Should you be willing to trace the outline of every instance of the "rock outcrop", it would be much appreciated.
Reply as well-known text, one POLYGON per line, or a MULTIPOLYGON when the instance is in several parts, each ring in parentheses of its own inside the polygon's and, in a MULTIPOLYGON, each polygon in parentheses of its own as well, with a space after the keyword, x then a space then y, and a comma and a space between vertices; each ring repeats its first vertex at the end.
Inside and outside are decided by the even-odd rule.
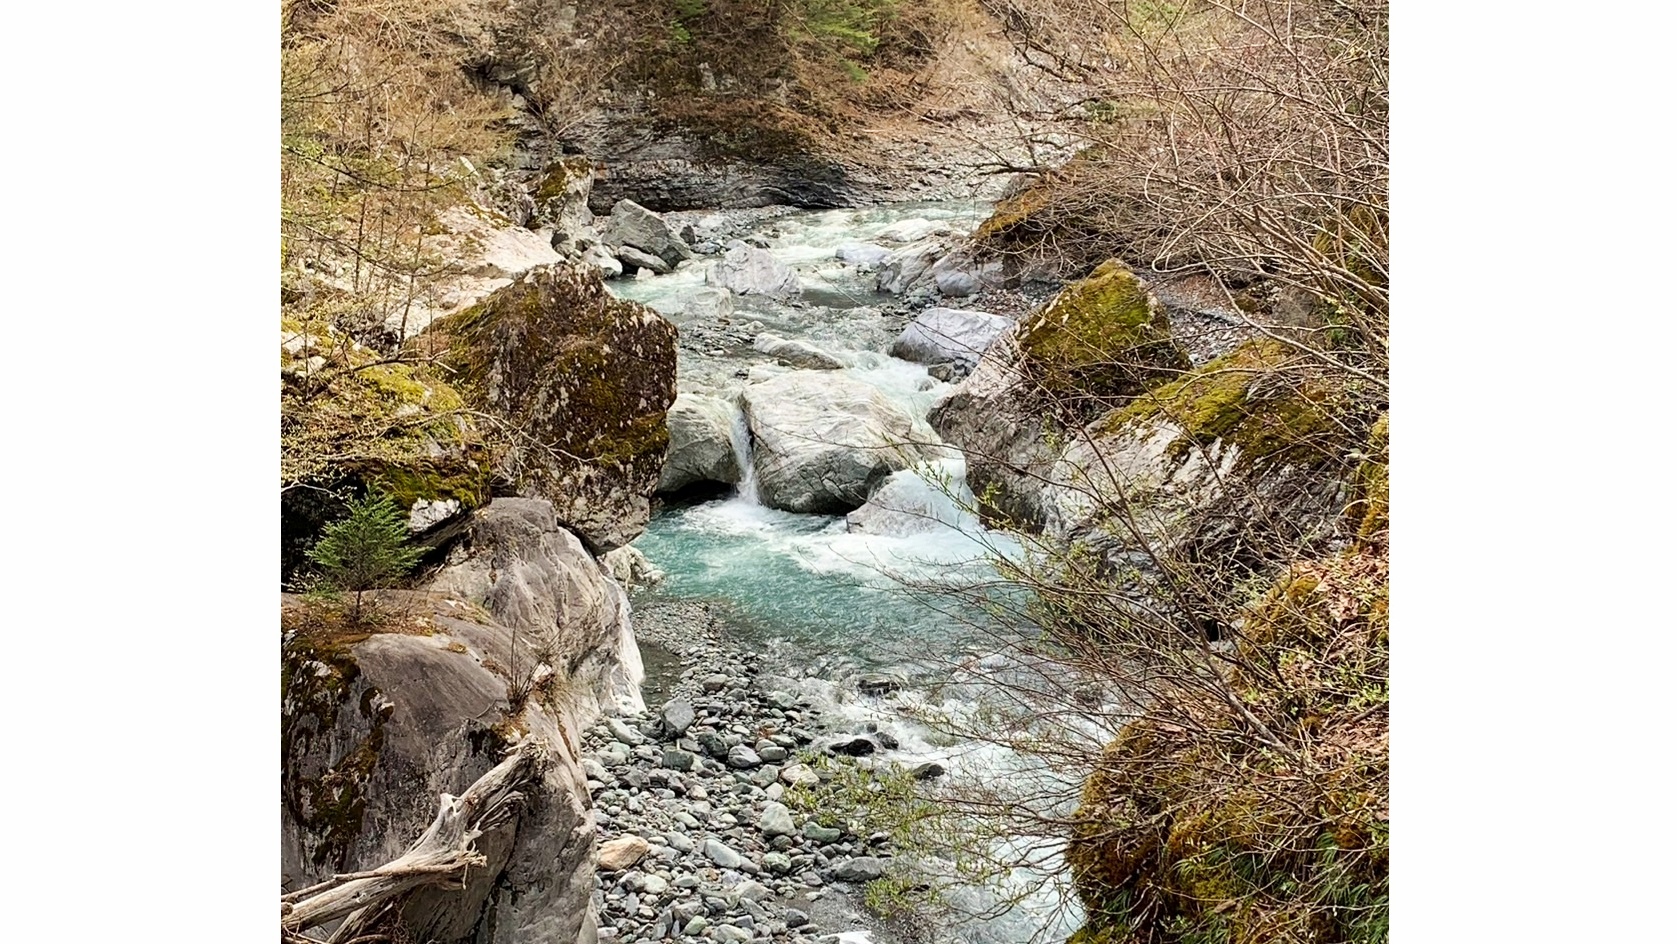
POLYGON ((533 271, 468 310, 437 323, 433 341, 470 404, 498 419, 509 445, 498 459, 498 472, 523 494, 552 500, 561 520, 601 552, 626 544, 644 530, 668 441, 665 413, 675 398, 675 327, 650 308, 609 295, 596 271, 548 266, 533 271))
POLYGON ((550 164, 533 187, 531 223, 536 227, 550 227, 553 231, 553 243, 568 241, 573 245, 578 237, 591 238, 594 232, 595 217, 588 204, 595 178, 593 164, 589 159, 579 156, 569 156, 550 164))
POLYGON ((380 597, 381 622, 373 628, 346 626, 329 612, 291 596, 282 603, 282 879, 285 889, 301 888, 337 873, 372 869, 400 856, 428 825, 442 793, 459 794, 498 762, 506 748, 529 736, 542 744, 540 776, 510 821, 485 833, 476 843, 487 862, 470 872, 465 888, 418 889, 402 900, 399 922, 415 939, 451 944, 581 944, 594 941, 593 876, 596 834, 575 735, 605 712, 641 712, 639 655, 629 626, 626 597, 574 535, 557 526, 553 506, 537 499, 498 499, 476 512, 422 592, 389 592, 380 597))
POLYGON ((545 741, 544 771, 512 820, 486 833, 476 844, 488 861, 470 872, 464 889, 417 889, 405 898, 398 919, 416 939, 459 944, 470 942, 569 944, 593 940, 595 918, 591 902, 595 830, 570 726, 537 698, 518 699, 508 674, 490 667, 506 660, 515 634, 503 625, 448 615, 450 608, 415 595, 399 602, 414 611, 399 630, 348 635, 314 624, 298 601, 287 599, 282 668, 282 888, 297 890, 338 873, 371 870, 401 855, 429 824, 442 793, 459 794, 497 763, 506 747, 524 735, 545 741))
POLYGON ((723 149, 712 138, 722 129, 715 120, 721 106, 705 109, 711 120, 704 130, 672 128, 667 121, 652 120, 637 107, 600 110, 566 133, 568 140, 587 154, 611 155, 609 170, 595 185, 591 203, 596 213, 605 213, 617 200, 629 198, 657 212, 731 207, 742 208, 782 205, 821 208, 864 205, 868 200, 868 189, 852 180, 843 166, 814 154, 810 141, 757 126, 757 122, 727 119, 726 135, 736 146, 723 149))
POLYGON ((928 420, 943 440, 959 447, 966 456, 968 486, 980 499, 985 517, 1027 528, 1039 528, 1046 517, 1041 494, 1043 476, 1058 456, 1047 440, 1055 425, 1032 402, 1032 391, 1020 366, 1021 358, 1015 335, 1003 333, 986 351, 971 374, 949 391, 932 409, 928 420))
POLYGON ((657 488, 659 493, 672 493, 699 484, 731 485, 738 482, 741 472, 734 442, 739 413, 731 403, 718 398, 701 394, 681 393, 667 415, 670 443, 657 488))
POLYGON ((631 713, 645 709, 639 691, 643 670, 630 622, 627 596, 574 535, 556 523, 553 506, 545 500, 500 498, 474 514, 468 523, 465 538, 450 548, 445 566, 429 580, 428 588, 482 607, 503 625, 534 642, 529 673, 545 662, 568 680, 564 692, 556 696, 578 724, 589 724, 602 713, 631 713))
POLYGON ((926 458, 930 450, 917 436, 912 418, 871 386, 840 374, 794 371, 745 388, 742 396, 753 439, 753 455, 761 498, 769 506, 795 512, 836 513, 858 508, 884 477, 926 458))
POLYGON ((1140 280, 1116 261, 1099 267, 1089 278, 1068 286, 1041 309, 988 347, 971 374, 931 411, 930 422, 945 440, 960 447, 968 459, 968 481, 974 493, 984 499, 987 511, 1028 527, 1042 527, 1049 515, 1042 490, 1064 443, 1076 440, 1087 421, 1189 368, 1187 357, 1170 341, 1168 321, 1140 280))
MULTIPOLYGON (((1049 396, 1101 404, 1109 398, 1131 396, 1189 369, 1191 361, 1171 340, 1169 319, 1143 281, 1117 260, 1108 260, 1083 279, 1069 285, 1033 316, 1022 323, 1018 336, 1024 367, 1035 384, 1049 396)), ((1084 411, 1081 401, 1074 409, 1084 411)))
POLYGON ((1253 342, 1183 378, 1150 391, 1097 419, 1071 439, 1047 473, 1045 530, 1093 550, 1115 565, 1137 566, 1136 551, 1145 545, 1153 556, 1185 556, 1203 565, 1224 559, 1230 574, 1308 555, 1340 529, 1354 465, 1345 457, 1359 446, 1373 418, 1337 414, 1327 379, 1277 342, 1253 342))

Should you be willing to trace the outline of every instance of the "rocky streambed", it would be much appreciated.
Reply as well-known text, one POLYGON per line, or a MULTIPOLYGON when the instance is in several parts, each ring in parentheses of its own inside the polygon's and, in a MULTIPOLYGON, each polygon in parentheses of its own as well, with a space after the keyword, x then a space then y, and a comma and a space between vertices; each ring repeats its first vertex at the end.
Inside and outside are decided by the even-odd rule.
MULTIPOLYGON (((870 756, 897 747, 895 734, 874 722, 854 729, 797 691, 795 680, 765 672, 762 658, 729 642, 715 608, 701 603, 666 602, 636 613, 643 647, 668 652, 674 659, 648 659, 668 674, 648 676, 648 688, 667 695, 646 713, 607 719, 586 732, 584 768, 600 835, 598 904, 600 941, 690 941, 815 940, 858 929, 875 941, 896 940, 857 900, 863 885, 884 875, 894 854, 888 834, 806 808, 815 788, 835 775, 815 757, 849 757, 864 766, 893 763, 870 756)), ((927 761, 909 769, 919 779, 942 775, 942 766, 927 761)))

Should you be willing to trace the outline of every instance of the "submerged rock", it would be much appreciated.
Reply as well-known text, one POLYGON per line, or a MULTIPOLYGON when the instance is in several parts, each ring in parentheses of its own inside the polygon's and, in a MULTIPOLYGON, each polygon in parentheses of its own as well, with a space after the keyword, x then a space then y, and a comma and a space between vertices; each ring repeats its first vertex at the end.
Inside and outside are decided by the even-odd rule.
POLYGON ((782 338, 772 334, 765 333, 757 335, 753 345, 756 350, 774 357, 781 363, 791 367, 816 370, 834 370, 844 368, 844 364, 834 357, 805 341, 782 338))
POLYGON ((866 243, 853 243, 840 246, 835 252, 835 259, 856 266, 863 272, 876 270, 891 255, 892 250, 882 246, 866 243))
POLYGON ((637 249, 632 246, 621 246, 616 249, 615 254, 622 264, 623 273, 632 275, 643 269, 659 275, 671 272, 673 268, 657 256, 637 249))

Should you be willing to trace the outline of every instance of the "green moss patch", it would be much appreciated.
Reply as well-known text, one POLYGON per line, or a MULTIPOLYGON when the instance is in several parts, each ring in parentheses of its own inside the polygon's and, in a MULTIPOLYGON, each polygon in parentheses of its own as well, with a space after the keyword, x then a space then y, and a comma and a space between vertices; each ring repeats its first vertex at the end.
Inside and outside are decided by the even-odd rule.
POLYGON ((1108 260, 1087 277, 1067 287, 1022 326, 1018 337, 1026 369, 1033 382, 1059 403, 1077 404, 1135 395, 1190 368, 1188 357, 1171 341, 1168 320, 1139 278, 1118 260, 1108 260))

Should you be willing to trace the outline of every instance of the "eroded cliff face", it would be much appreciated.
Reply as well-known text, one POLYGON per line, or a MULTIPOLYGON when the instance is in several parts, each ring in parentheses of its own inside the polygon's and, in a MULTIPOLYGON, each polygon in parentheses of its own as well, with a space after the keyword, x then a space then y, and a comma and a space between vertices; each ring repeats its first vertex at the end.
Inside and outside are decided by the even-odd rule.
POLYGON ((558 526, 551 503, 529 499, 499 499, 473 514, 462 537, 422 590, 383 595, 383 618, 373 631, 345 627, 299 597, 283 597, 282 738, 282 872, 285 889, 300 888, 340 872, 371 869, 397 857, 419 837, 436 812, 440 794, 459 795, 525 737, 544 744, 542 775, 512 820, 485 833, 476 846, 488 861, 459 889, 422 889, 403 899, 398 920, 419 940, 559 944, 593 940, 595 920, 591 904, 596 834, 578 755, 577 733, 604 712, 639 709, 641 669, 623 592, 573 534, 558 526))

